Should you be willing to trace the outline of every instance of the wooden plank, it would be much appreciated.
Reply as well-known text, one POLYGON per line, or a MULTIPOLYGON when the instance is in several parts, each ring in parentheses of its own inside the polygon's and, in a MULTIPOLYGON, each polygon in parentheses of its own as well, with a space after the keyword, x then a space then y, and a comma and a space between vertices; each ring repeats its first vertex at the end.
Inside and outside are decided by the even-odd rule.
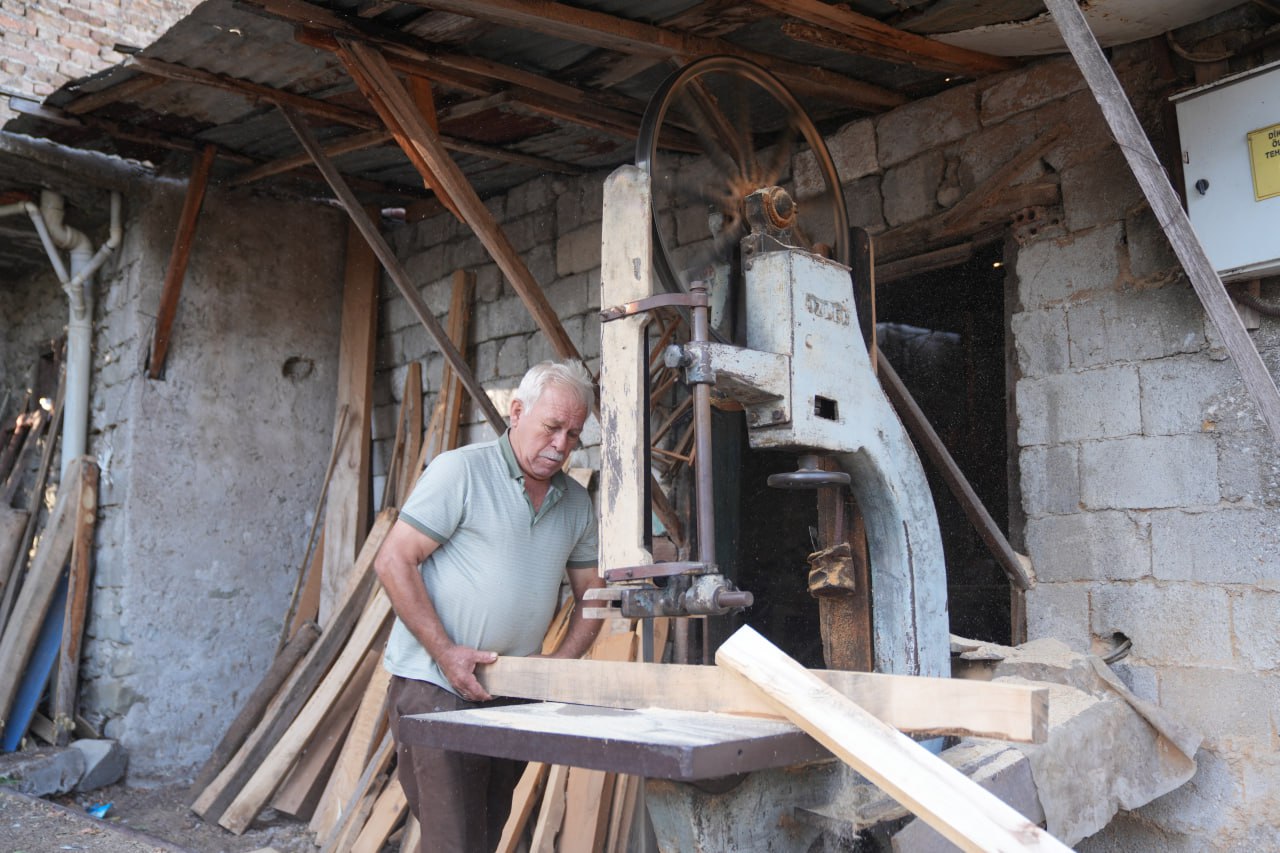
POLYGON ((745 685, 752 685, 778 710, 855 769, 962 849, 979 853, 1002 851, 1065 851, 1070 850, 1011 807, 913 741, 883 723, 811 673, 749 627, 741 628, 716 651, 717 666, 737 674, 745 685))
MULTIPOLYGON (((243 171, 233 176, 226 182, 228 186, 240 186, 310 165, 312 162, 309 156, 305 153, 269 162, 243 171)), ((323 149, 326 156, 331 158, 383 145, 393 138, 387 130, 379 129, 352 135, 327 145, 323 149)))
POLYGON ((945 481, 970 522, 1015 589, 1026 591, 1031 588, 1031 578, 1025 565, 1010 544, 922 411, 886 357, 881 353, 877 371, 882 387, 897 413, 945 481))
POLYGON ((387 465, 382 498, 380 508, 384 509, 392 505, 401 506, 400 489, 406 467, 404 459, 408 452, 408 445, 411 438, 411 431, 409 424, 411 417, 410 409, 416 400, 419 414, 421 410, 421 367, 419 362, 413 360, 407 367, 396 418, 396 428, 387 465))
POLYGON ((542 793, 551 766, 541 762, 529 762, 513 792, 512 805, 495 853, 515 853, 523 836, 524 830, 542 793))
POLYGON ((417 818, 410 814, 407 819, 399 847, 399 853, 418 853, 421 840, 421 828, 417 818))
POLYGON ((375 581, 372 569, 373 558, 396 519, 395 511, 389 510, 379 515, 362 549, 353 578, 338 607, 334 618, 278 692, 262 716, 262 720, 227 764, 193 803, 192 810, 209 822, 216 821, 287 729, 345 645, 354 626, 364 610, 375 581))
POLYGON ((296 608, 288 629, 290 637, 295 636, 304 623, 318 621, 320 595, 322 582, 323 544, 323 532, 321 532, 311 556, 311 560, 296 608))
POLYGON ((274 746, 218 821, 220 825, 238 835, 243 833, 265 805, 314 733, 325 713, 344 689, 368 651, 390 627, 392 614, 391 605, 384 591, 379 587, 355 627, 340 655, 284 734, 274 746))
POLYGON ((492 403, 461 355, 450 341, 398 259, 361 207, 358 200, 343 177, 324 156, 310 130, 301 119, 287 110, 282 110, 284 116, 343 205, 353 223, 360 231, 416 316, 435 341, 440 352, 459 374, 497 435, 506 429, 505 420, 492 403))
POLYGON ((66 111, 74 115, 81 115, 92 112, 101 107, 124 100, 132 100, 166 83, 163 78, 141 74, 99 91, 80 96, 65 107, 66 111))
POLYGON ((67 596, 60 641, 56 680, 51 703, 51 711, 56 730, 55 746, 67 746, 74 730, 81 647, 91 587, 93 540, 96 519, 97 497, 97 470, 95 466, 92 477, 87 477, 82 487, 74 523, 75 530, 69 566, 67 596))
POLYGON ((945 213, 943 220, 945 226, 953 228, 961 225, 976 212, 989 204, 991 199, 1010 185, 1020 175, 1071 132, 1071 125, 1067 122, 1061 122, 1040 135, 1026 147, 1011 156, 999 167, 945 213))
POLYGON ((156 326, 147 369, 150 379, 159 379, 163 374, 182 287, 208 180, 217 152, 216 146, 206 145, 202 149, 194 164, 189 178, 183 207, 180 215, 157 311, 156 326))
MULTIPOLYGON (((339 409, 336 432, 317 501, 313 511, 313 518, 304 550, 304 554, 295 581, 277 645, 277 656, 296 628, 295 621, 302 592, 313 584, 314 556, 312 550, 315 545, 332 476, 343 442, 343 438, 349 422, 349 404, 343 404, 339 409)), ((318 613, 319 578, 316 577, 317 612, 318 613)), ((308 619, 317 618, 309 615, 308 619)))
POLYGON ((359 546, 368 528, 371 425, 379 268, 376 258, 358 228, 348 227, 338 368, 336 405, 339 413, 334 430, 341 440, 325 506, 323 563, 319 621, 322 626, 327 624, 336 597, 344 588, 359 546), (348 417, 351 428, 342 430, 348 417))
POLYGON ((1102 111, 1112 135, 1130 167, 1223 344, 1240 371, 1244 384, 1275 440, 1280 440, 1280 393, 1245 328, 1191 224, 1120 83, 1074 0, 1046 0, 1046 5, 1102 111))
POLYGON ((74 521, 84 499, 96 500, 97 466, 90 457, 80 457, 70 462, 29 570, 17 596, 12 618, 7 624, 0 640, 0 672, 7 673, 0 681, 0 713, 6 721, 19 689, 19 680, 16 676, 24 671, 32 654, 47 611, 73 546, 76 531, 74 521))
POLYGON ((850 47, 861 55, 931 71, 978 76, 1014 69, 1021 65, 1018 61, 940 42, 934 39, 895 28, 871 17, 859 14, 844 6, 836 6, 816 0, 753 0, 756 4, 820 27, 851 40, 850 47))
POLYGON ((381 650, 375 647, 367 653, 354 674, 331 707, 325 710, 323 718, 271 801, 271 808, 302 820, 308 820, 313 814, 337 760, 371 676, 380 666, 381 650))
MULTIPOLYGON (((672 710, 714 712, 780 719, 781 713, 727 674, 706 666, 509 657, 503 656, 494 663, 476 668, 478 679, 492 695, 618 708, 658 707, 672 710)), ((1047 734, 1047 688, 954 679, 855 672, 816 670, 814 675, 891 727, 914 734, 948 734, 990 737, 1019 742, 1043 742, 1047 734)))
MULTIPOLYGON (((30 516, 29 512, 0 504, 0 592, 4 591, 7 585, 10 573, 17 561, 18 550, 23 540, 30 516)), ((0 631, 3 627, 3 618, 0 618, 0 631)))
MULTIPOLYGON (((21 446, 9 460, 3 488, 0 492, 0 505, 10 505, 24 476, 28 457, 37 444, 40 435, 48 418, 44 410, 38 408, 28 419, 24 419, 24 429, 15 430, 14 440, 6 449, 6 453, 13 450, 20 442, 21 446)), ((0 471, 5 469, 4 463, 0 463, 0 471)))
POLYGON ((315 642, 320 633, 319 627, 313 620, 303 624, 273 661, 267 673, 248 699, 198 772, 189 790, 192 797, 198 797, 232 758, 262 719, 269 704, 286 680, 297 668, 301 660, 315 642))
POLYGON ((391 732, 387 731, 375 752, 366 765, 349 800, 344 807, 342 820, 336 824, 327 836, 317 836, 316 841, 324 853, 343 850, 343 843, 353 839, 352 835, 363 823, 363 815, 367 815, 366 808, 370 808, 379 788, 385 783, 387 773, 396 752, 396 747, 391 732))
POLYGON ((406 447, 397 481, 396 503, 402 506, 414 486, 419 470, 416 466, 423 442, 424 414, 421 366, 419 362, 414 362, 409 369, 408 374, 418 385, 413 385, 409 378, 406 378, 406 394, 412 393, 412 402, 406 415, 406 447))
POLYGON ((399 780, 393 774, 374 804, 368 818, 351 848, 349 853, 378 853, 397 825, 408 811, 407 799, 399 780))
POLYGON ((611 809, 608 832, 604 845, 604 853, 627 853, 642 780, 631 774, 619 774, 616 778, 616 788, 611 809))
POLYGON ((555 853, 555 838, 559 831, 563 820, 565 804, 565 793, 569 767, 562 765, 555 765, 550 769, 539 812, 529 849, 531 853, 555 853))
MULTIPOLYGON (((445 364, 442 369, 441 382, 431 420, 433 432, 429 434, 421 452, 423 456, 422 463, 416 467, 414 478, 425 468, 425 463, 446 450, 457 447, 460 430, 464 388, 459 378, 449 365, 445 364)), ((452 286, 447 328, 450 339, 460 352, 465 352, 469 334, 474 290, 476 278, 474 273, 466 270, 455 270, 452 279, 452 286)))
POLYGON ((339 53, 358 86, 383 117, 399 125, 462 213, 464 220, 484 246, 523 301, 541 330, 561 358, 582 360, 576 347, 568 336, 542 290, 491 213, 420 114, 383 56, 367 46, 352 42, 339 53))
POLYGON ((378 666, 372 671, 350 729, 316 810, 309 823, 309 829, 319 838, 327 836, 342 817, 342 809, 355 789, 363 770, 384 735, 386 727, 385 712, 386 694, 391 675, 384 667, 378 666))
POLYGON ((752 61, 783 79, 797 92, 818 96, 874 112, 892 108, 906 102, 905 97, 889 90, 813 66, 781 59, 744 48, 730 41, 674 31, 566 4, 539 0, 413 0, 414 4, 625 53, 664 58, 686 58, 712 54, 729 55, 752 61))

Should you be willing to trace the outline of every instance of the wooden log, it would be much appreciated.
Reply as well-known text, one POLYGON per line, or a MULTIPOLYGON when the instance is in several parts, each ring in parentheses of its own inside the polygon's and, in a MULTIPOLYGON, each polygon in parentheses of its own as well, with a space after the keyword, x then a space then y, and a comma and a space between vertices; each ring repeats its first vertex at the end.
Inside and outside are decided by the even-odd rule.
POLYGON ((0 461, 0 470, 4 471, 4 485, 0 493, 0 505, 9 506, 23 478, 27 459, 34 448, 48 418, 43 409, 37 409, 30 417, 23 419, 20 431, 15 431, 14 440, 6 450, 6 456, 15 446, 20 445, 10 459, 0 461))
POLYGON ((886 725, 800 665, 749 627, 742 627, 716 651, 717 667, 736 673, 744 685, 751 685, 777 710, 956 845, 973 853, 1070 850, 1002 801, 910 739, 886 725))
POLYGON ((82 488, 74 521, 75 529, 69 566, 67 598, 60 640, 57 673, 51 704, 51 711, 56 730, 55 746, 67 746, 74 730, 81 646, 91 584, 93 538, 96 519, 97 497, 96 493, 97 470, 95 465, 92 477, 88 478, 82 488))
POLYGON ((329 626, 323 630, 319 641, 311 648, 263 714, 263 719, 232 758, 192 805, 192 810, 207 821, 216 822, 297 715, 341 651, 366 605, 375 580, 371 562, 397 517, 395 511, 387 510, 379 515, 362 549, 355 572, 329 626))
POLYGON ((1240 371, 1245 387, 1257 406, 1274 439, 1280 440, 1280 392, 1256 349, 1218 275, 1199 240, 1161 162, 1152 147, 1113 69, 1089 28, 1086 19, 1074 0, 1046 0, 1046 5, 1100 107, 1111 132, 1152 209, 1223 344, 1240 371))
POLYGON ((157 311, 156 325, 147 369, 150 379, 159 379, 163 374, 180 295, 209 176, 217 153, 217 146, 205 145, 193 165, 182 210, 180 216, 157 311))
MULTIPOLYGON (((673 710, 719 712, 780 719, 783 714, 727 674, 705 666, 537 658, 499 657, 495 663, 477 668, 477 677, 492 695, 618 708, 660 707, 673 710)), ((1047 688, 956 679, 826 670, 814 670, 814 675, 888 725, 910 734, 981 736, 1020 742, 1043 742, 1047 734, 1047 688)))
POLYGON ((312 620, 302 625, 274 660, 266 675, 251 694, 208 758, 197 773, 189 791, 192 798, 198 797, 226 765, 260 722, 269 704, 287 678, 291 675, 320 634, 319 626, 312 620))
POLYGON ((335 425, 335 436, 342 432, 336 464, 333 470, 325 512, 324 560, 318 622, 324 627, 330 617, 335 599, 344 588, 359 546, 368 528, 371 424, 374 352, 376 333, 377 295, 380 270, 376 258, 356 227, 348 227, 337 386, 337 401, 340 418, 335 425), (350 429, 340 429, 348 416, 351 420, 350 429))
POLYGON ((351 637, 330 669, 290 726, 275 744, 218 821, 220 825, 238 835, 243 833, 265 805, 314 733, 325 713, 344 689, 367 652, 390 628, 392 613, 390 602, 385 592, 379 587, 352 632, 351 637))
POLYGON ((526 826, 540 798, 551 767, 543 762, 529 762, 526 767, 513 793, 512 806, 495 853, 515 853, 522 838, 526 826))
POLYGON ((19 688, 19 676, 25 669, 32 652, 45 615, 71 551, 75 535, 75 517, 83 500, 90 499, 96 502, 97 466, 89 456, 71 460, 59 489, 58 496, 15 604, 13 617, 6 626, 0 641, 0 671, 6 674, 0 681, 0 715, 7 719, 19 688))

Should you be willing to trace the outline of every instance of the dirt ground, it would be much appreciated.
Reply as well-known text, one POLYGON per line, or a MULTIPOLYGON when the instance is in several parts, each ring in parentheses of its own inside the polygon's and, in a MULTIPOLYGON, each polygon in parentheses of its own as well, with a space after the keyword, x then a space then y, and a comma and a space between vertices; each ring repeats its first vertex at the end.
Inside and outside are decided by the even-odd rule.
POLYGON ((27 797, 0 786, 0 853, 53 853, 57 851, 92 851, 96 853, 246 853, 270 848, 281 853, 316 853, 317 849, 305 823, 267 810, 242 836, 236 836, 215 825, 206 824, 186 807, 186 787, 132 788, 116 785, 85 794, 70 794, 43 800, 27 797), (104 804, 111 804, 103 819, 94 819, 84 809, 104 804))

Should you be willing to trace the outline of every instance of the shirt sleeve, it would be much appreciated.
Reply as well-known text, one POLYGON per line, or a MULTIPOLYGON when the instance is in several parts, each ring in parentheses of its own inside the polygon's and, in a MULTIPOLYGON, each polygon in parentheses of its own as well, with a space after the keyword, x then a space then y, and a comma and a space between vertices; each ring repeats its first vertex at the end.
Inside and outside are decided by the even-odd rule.
POLYGON ((434 459, 418 480, 401 510, 399 518, 440 544, 447 542, 462 523, 469 481, 465 465, 459 453, 444 453, 434 459))
POLYGON ((598 534, 596 514, 589 498, 587 500, 586 525, 582 534, 572 550, 566 568, 593 568, 599 565, 598 546, 598 534))

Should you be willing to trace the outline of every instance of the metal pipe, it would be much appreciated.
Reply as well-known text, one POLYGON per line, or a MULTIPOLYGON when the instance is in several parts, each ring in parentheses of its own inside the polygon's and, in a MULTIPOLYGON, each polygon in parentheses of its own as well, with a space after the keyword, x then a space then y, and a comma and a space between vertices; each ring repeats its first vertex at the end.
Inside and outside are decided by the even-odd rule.
MULTIPOLYGON (((713 461, 712 444, 710 385, 704 381, 693 384, 695 446, 696 514, 698 541, 699 561, 709 566, 715 565, 715 534, 712 465, 713 461)), ((706 343, 709 339, 709 308, 705 305, 693 307, 692 340, 706 343)), ((691 284, 690 292, 706 294, 707 288, 704 282, 697 281, 691 284)))

